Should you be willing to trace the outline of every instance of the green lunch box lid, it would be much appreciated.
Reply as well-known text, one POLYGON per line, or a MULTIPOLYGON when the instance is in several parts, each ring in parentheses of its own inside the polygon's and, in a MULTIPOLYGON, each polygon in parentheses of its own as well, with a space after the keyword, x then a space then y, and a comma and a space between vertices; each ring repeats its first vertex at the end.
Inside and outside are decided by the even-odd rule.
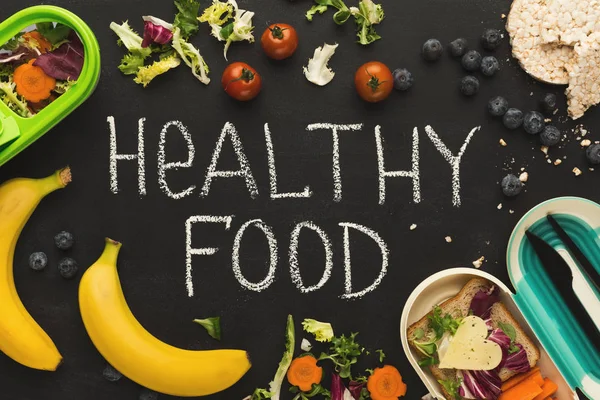
POLYGON ((100 76, 100 52, 97 39, 87 24, 76 15, 69 11, 59 7, 51 6, 34 6, 15 13, 0 24, 0 45, 5 43, 26 27, 42 22, 58 22, 69 26, 80 36, 84 49, 84 63, 80 76, 70 89, 35 115, 29 118, 23 118, 15 113, 4 103, 0 101, 0 166, 7 162, 48 131, 85 101, 94 91, 100 76))
POLYGON ((513 299, 549 355, 572 389, 578 388, 589 398, 595 400, 600 399, 600 355, 581 329, 563 301, 548 289, 552 284, 534 251, 524 234, 525 230, 529 229, 555 248, 573 269, 573 287, 593 319, 600 320, 600 296, 579 270, 575 261, 569 254, 564 245, 545 218, 550 212, 600 273, 600 205, 589 200, 575 197, 560 197, 543 202, 525 214, 512 232, 507 249, 507 264, 509 277, 516 291, 513 299))

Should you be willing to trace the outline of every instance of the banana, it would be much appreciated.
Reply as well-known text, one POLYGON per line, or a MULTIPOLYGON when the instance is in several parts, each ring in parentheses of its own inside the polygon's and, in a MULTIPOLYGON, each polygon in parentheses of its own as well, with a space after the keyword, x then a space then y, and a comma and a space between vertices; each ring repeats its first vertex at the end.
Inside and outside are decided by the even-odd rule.
POLYGON ((79 293, 79 306, 84 325, 95 347, 110 364, 128 378, 145 387, 166 394, 185 397, 202 396, 223 391, 238 381, 251 367, 247 352, 240 350, 216 350, 196 351, 180 349, 167 344, 152 336, 136 319, 129 308, 122 291, 116 265, 121 243, 106 238, 105 249, 100 257, 84 274, 80 282, 79 293))
POLYGON ((13 262, 15 247, 20 234, 24 226, 39 203, 45 196, 54 191, 65 187, 71 180, 71 170, 67 167, 46 178, 38 179, 17 178, 6 182, 0 186, 0 350, 16 361, 28 367, 42 370, 55 371, 62 361, 62 357, 51 339, 26 310, 19 297, 14 284, 13 273, 13 262))

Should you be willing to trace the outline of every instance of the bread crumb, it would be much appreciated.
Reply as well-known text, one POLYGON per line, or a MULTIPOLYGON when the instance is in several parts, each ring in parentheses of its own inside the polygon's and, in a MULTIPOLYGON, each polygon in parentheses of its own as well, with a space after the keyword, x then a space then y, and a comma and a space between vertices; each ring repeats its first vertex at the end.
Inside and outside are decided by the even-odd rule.
POLYGON ((416 224, 412 224, 410 227, 410 230, 414 230, 418 227, 417 226, 416 224))
POLYGON ((499 203, 497 207, 498 210, 501 210, 503 205, 501 204, 503 203, 499 203))
POLYGON ((502 13, 501 16, 502 19, 505 19, 506 18, 506 14, 502 13))
POLYGON ((583 147, 587 147, 591 145, 591 140, 587 139, 585 139, 581 141, 580 144, 583 147))
POLYGON ((549 150, 548 146, 541 146, 540 150, 545 154, 547 155, 548 153, 548 148, 549 150))
POLYGON ((582 174, 582 172, 579 168, 575 167, 572 171, 575 175, 576 176, 578 176, 582 174))
POLYGON ((528 178, 529 176, 527 172, 522 172, 519 176, 519 180, 524 183, 528 181, 528 178))
POLYGON ((447 243, 451 243, 452 242, 452 238, 450 236, 446 236, 445 239, 447 243))
POLYGON ((561 159, 557 159, 554 161, 554 165, 557 166, 561 164, 562 162, 562 160, 561 159))
POLYGON ((548 164, 551 164, 552 163, 551 159, 548 158, 547 161, 548 164))
POLYGON ((525 167, 521 167, 520 171, 525 171, 525 167))
POLYGON ((473 266, 478 269, 481 267, 486 257, 482 256, 480 258, 472 262, 473 266))
POLYGON ((509 213, 512 214, 514 214, 514 210, 510 209, 509 208, 509 213))
POLYGON ((593 171, 592 172, 595 170, 593 169, 595 168, 591 167, 590 166, 589 171, 593 171))
POLYGON ((548 123, 552 122, 551 118, 546 118, 543 120, 547 123, 548 123))
POLYGON ((499 141, 499 143, 500 145, 505 147, 506 145, 507 147, 507 143, 501 138, 499 141))

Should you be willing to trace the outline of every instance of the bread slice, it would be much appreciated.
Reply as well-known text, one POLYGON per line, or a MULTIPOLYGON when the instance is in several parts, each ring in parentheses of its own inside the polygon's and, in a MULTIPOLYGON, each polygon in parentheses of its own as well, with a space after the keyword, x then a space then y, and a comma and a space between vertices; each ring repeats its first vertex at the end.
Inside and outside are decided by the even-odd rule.
MULTIPOLYGON (((468 315, 471 302, 474 296, 481 290, 487 291, 491 288, 492 284, 484 278, 473 278, 466 283, 457 295, 443 302, 439 306, 442 310, 442 315, 449 314, 456 318, 463 317, 468 315)), ((522 329, 507 308, 500 301, 492 305, 491 316, 494 328, 498 328, 498 322, 507 323, 511 324, 515 328, 516 334, 516 342, 522 345, 526 352, 531 368, 535 365, 540 357, 539 350, 535 344, 522 329)), ((432 313, 431 311, 409 327, 407 331, 407 337, 410 345, 419 353, 413 343, 415 336, 415 331, 420 328, 424 331, 426 335, 431 331, 428 318, 432 313)), ((432 375, 438 380, 456 380, 456 369, 442 369, 435 365, 429 366, 432 375)), ((500 378, 503 382, 516 374, 514 372, 502 367, 499 373, 500 378)), ((454 398, 442 387, 440 388, 447 399, 454 398)))

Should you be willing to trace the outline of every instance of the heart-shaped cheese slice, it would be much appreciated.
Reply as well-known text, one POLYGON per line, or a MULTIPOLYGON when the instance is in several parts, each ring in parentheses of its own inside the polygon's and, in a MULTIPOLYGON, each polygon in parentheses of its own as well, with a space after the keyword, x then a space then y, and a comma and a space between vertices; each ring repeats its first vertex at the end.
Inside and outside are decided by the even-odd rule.
POLYGON ((464 370, 490 370, 496 368, 500 363, 502 359, 502 349, 498 344, 486 339, 488 335, 488 330, 484 320, 475 316, 467 316, 463 321, 452 338, 443 357, 440 358, 439 368, 450 368, 464 370))

